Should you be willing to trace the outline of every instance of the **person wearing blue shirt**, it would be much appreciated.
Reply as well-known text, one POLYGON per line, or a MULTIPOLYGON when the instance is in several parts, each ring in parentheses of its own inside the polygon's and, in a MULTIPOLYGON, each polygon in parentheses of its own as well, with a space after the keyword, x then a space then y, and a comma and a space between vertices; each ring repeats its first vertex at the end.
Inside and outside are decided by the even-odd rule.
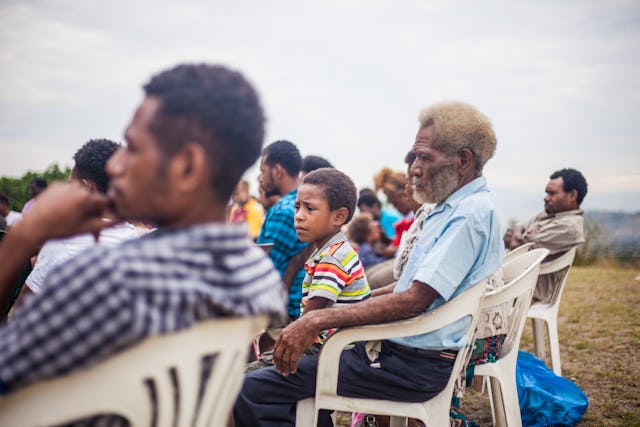
MULTIPOLYGON (((435 209, 425 218, 421 234, 410 253, 406 266, 397 283, 373 291, 373 298, 344 308, 316 310, 288 325, 283 331, 274 348, 274 367, 248 373, 234 409, 235 427, 276 425, 294 426, 296 402, 314 395, 318 356, 300 356, 321 330, 381 323, 411 318, 447 303, 455 296, 493 274, 499 268, 502 254, 502 243, 497 215, 482 174, 484 165, 495 154, 496 140, 490 121, 473 106, 459 102, 445 102, 430 107, 419 113, 420 126, 412 150, 416 157, 410 167, 414 197, 418 203, 436 203, 435 209)), ((375 398, 409 402, 421 402, 431 398, 444 389, 449 379, 458 350, 464 346, 462 331, 465 323, 456 322, 443 328, 425 335, 382 341, 379 353, 372 359, 361 341, 342 353, 339 367, 338 394, 351 397, 375 398)), ((319 427, 332 425, 328 413, 321 413, 319 427)))
POLYGON ((294 319, 299 317, 302 294, 302 283, 305 274, 304 263, 310 254, 303 250, 307 247, 307 243, 301 242, 296 233, 294 223, 295 205, 298 183, 298 177, 302 163, 302 159, 298 149, 293 143, 285 140, 279 140, 265 147, 262 153, 260 168, 259 184, 266 197, 281 195, 281 199, 268 210, 257 240, 257 244, 274 244, 268 255, 281 275, 289 294, 288 313, 290 318, 294 319))

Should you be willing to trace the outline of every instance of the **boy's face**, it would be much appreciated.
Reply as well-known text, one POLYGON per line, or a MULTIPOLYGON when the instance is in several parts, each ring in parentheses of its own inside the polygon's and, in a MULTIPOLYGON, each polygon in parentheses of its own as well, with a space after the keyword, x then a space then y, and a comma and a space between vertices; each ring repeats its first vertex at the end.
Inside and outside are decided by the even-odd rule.
POLYGON ((381 231, 381 227, 379 223, 379 222, 372 220, 369 224, 369 233, 368 238, 367 240, 369 244, 372 244, 379 241, 380 239, 381 231))
POLYGON ((337 210, 330 210, 328 202, 324 196, 322 188, 318 186, 310 184, 304 184, 298 188, 297 197, 295 204, 296 213, 294 219, 296 231, 300 240, 304 242, 312 242, 319 248, 323 246, 340 228, 344 223, 348 215, 348 210, 344 207, 337 210))

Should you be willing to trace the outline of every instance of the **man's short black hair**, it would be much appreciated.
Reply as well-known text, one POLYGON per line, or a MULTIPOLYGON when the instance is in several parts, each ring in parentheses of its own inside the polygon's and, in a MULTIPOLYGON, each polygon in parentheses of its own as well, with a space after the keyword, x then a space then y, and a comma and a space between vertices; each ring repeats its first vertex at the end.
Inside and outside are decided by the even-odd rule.
POLYGON ((8 196, 2 193, 0 193, 0 203, 5 204, 8 206, 9 206, 9 200, 8 196))
POLYGON ((348 216, 344 223, 348 223, 353 216, 356 206, 357 190, 351 178, 344 173, 334 168, 322 168, 311 172, 303 178, 302 184, 306 184, 315 185, 321 188, 324 196, 328 203, 330 210, 334 211, 344 207, 349 211, 348 216))
POLYGON ((376 206, 381 207, 381 203, 380 201, 372 190, 367 191, 361 191, 360 196, 357 203, 358 207, 365 206, 371 207, 376 206))
POLYGON ((563 180, 563 191, 568 192, 575 189, 577 192, 577 203, 580 205, 587 193, 588 185, 583 175, 577 170, 570 168, 566 168, 555 172, 550 177, 550 179, 556 179, 561 177, 563 180))
POLYGON ((111 156, 122 146, 118 143, 107 139, 91 139, 78 150, 73 157, 75 164, 73 169, 76 177, 79 179, 89 179, 95 183, 99 192, 106 193, 110 179, 106 171, 106 165, 111 156))
POLYGON ((278 140, 265 147, 262 153, 265 163, 271 167, 272 167, 279 163, 285 170, 290 177, 297 177, 301 169, 302 159, 299 150, 292 142, 285 140, 278 140))
POLYGON ((329 161, 322 157, 313 155, 310 155, 305 157, 302 161, 301 171, 305 173, 309 173, 310 172, 318 169, 327 167, 328 168, 333 168, 333 165, 329 161))
POLYGON ((146 95, 158 97, 162 103, 150 126, 151 131, 166 154, 170 156, 176 153, 188 143, 198 143, 205 149, 209 161, 211 177, 211 185, 218 199, 225 201, 229 199, 242 175, 260 156, 264 135, 264 117, 257 93, 241 73, 221 66, 204 64, 183 64, 163 72, 153 77, 144 87, 146 95))

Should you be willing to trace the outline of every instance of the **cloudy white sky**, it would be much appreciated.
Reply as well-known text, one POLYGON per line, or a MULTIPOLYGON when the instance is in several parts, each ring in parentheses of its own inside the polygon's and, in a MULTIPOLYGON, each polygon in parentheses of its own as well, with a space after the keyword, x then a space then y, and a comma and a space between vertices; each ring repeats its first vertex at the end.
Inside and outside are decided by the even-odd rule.
MULTIPOLYGON (((258 89, 268 116, 267 141, 285 138, 297 144, 303 154, 322 155, 351 176, 359 187, 372 186, 372 177, 383 165, 403 170, 402 160, 417 131, 417 112, 423 107, 443 99, 458 99, 474 104, 492 120, 498 137, 498 153, 484 169, 504 220, 525 218, 542 209, 543 188, 551 171, 570 165, 584 172, 590 186, 584 209, 640 211, 640 1, 531 1, 527 2, 330 0, 320 2, 255 0, 190 2, 150 1, 1 1, 0 13, 0 175, 18 176, 29 170, 42 170, 51 163, 70 165, 73 153, 87 138, 102 137, 121 140, 123 130, 142 96, 141 85, 154 73, 180 62, 218 62, 243 71, 258 89)), ((257 175, 256 167, 247 176, 253 181, 257 175)))

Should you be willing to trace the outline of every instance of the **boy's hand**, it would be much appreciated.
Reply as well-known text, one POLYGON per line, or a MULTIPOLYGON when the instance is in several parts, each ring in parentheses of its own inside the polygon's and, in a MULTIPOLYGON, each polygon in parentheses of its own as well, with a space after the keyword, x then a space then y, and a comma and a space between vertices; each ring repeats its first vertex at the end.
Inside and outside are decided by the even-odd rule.
POLYGON ((273 359, 277 369, 284 376, 295 373, 302 353, 313 343, 321 331, 314 326, 311 314, 310 313, 291 323, 283 330, 274 347, 273 359))

